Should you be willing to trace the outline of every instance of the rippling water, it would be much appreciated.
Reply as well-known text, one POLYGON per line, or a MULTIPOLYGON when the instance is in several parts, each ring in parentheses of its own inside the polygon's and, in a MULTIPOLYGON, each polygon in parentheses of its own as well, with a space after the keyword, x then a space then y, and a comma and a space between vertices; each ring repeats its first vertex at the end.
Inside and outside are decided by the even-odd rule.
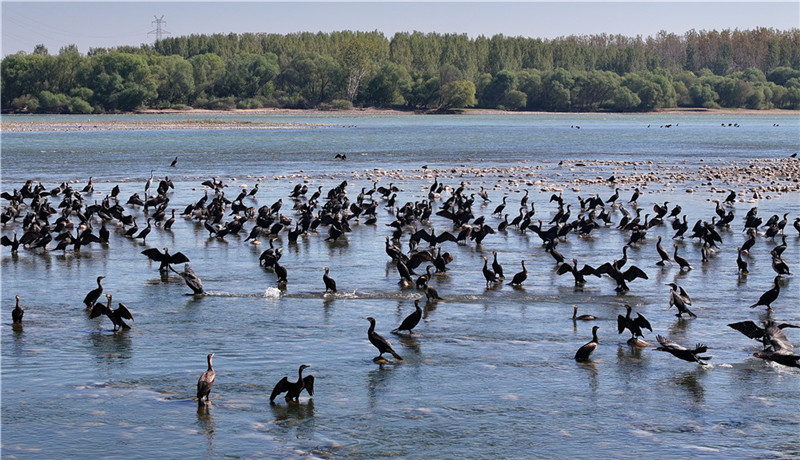
MULTIPOLYGON (((323 241, 325 233, 306 235, 293 246, 283 233, 277 242, 289 273, 286 292, 275 291, 275 274, 258 267, 258 256, 266 247, 243 242, 252 222, 241 237, 209 238, 202 224, 178 218, 171 233, 155 227, 144 244, 113 232, 108 247, 93 245, 79 251, 2 251, 2 448, 4 457, 257 457, 440 458, 535 457, 797 457, 800 453, 800 372, 751 357, 760 345, 726 326, 729 322, 766 319, 764 308, 747 309, 772 283, 769 250, 779 243, 760 236, 749 258, 751 274, 737 276, 736 249, 744 240, 742 219, 753 205, 761 216, 788 213, 786 261, 797 272, 800 238, 790 222, 800 215, 800 195, 795 192, 751 200, 748 192, 732 209, 737 216, 717 252, 703 264, 697 240, 678 240, 679 250, 695 267, 690 271, 657 266, 656 235, 669 247, 673 231, 668 226, 652 228, 643 243, 629 250, 629 262, 647 271, 649 279, 630 282, 631 292, 618 296, 609 278, 592 278, 578 291, 569 275, 558 277, 553 260, 534 233, 512 230, 487 236, 482 245, 443 245, 455 258, 448 271, 432 283, 445 300, 426 304, 421 290, 399 288, 396 269, 384 252, 384 236, 391 234, 389 211, 381 204, 375 227, 353 222, 352 232, 334 243, 323 241), (686 345, 708 343, 712 366, 700 367, 649 348, 634 351, 616 331, 616 318, 626 302, 648 317, 655 331, 644 336, 652 345, 658 332, 686 345), (106 291, 133 311, 132 330, 114 333, 107 318, 88 319, 80 302, 102 274, 106 291), (175 274, 164 279, 140 252, 150 246, 185 253, 209 294, 195 298, 175 274), (303 395, 300 404, 267 404, 273 385, 286 374, 294 381, 300 363, 316 378, 314 398, 303 395), (503 284, 487 290, 481 273, 482 257, 496 251, 509 279, 525 260, 531 274, 520 289, 503 284), (404 358, 402 364, 374 364, 375 350, 366 337, 368 315, 404 358), (213 351, 217 378, 208 412, 197 412, 195 385, 213 351), (690 292, 697 319, 679 321, 667 307, 670 281, 690 292), (390 335, 421 296, 426 312, 413 337, 390 335), (590 364, 576 364, 572 355, 590 338, 592 324, 598 324, 600 344, 590 364), (323 295, 322 266, 329 266, 340 290, 336 295, 323 295), (9 327, 15 294, 26 310, 21 330, 9 327), (595 323, 572 323, 572 305, 599 318, 595 323)), ((454 188, 463 180, 471 194, 485 186, 493 202, 473 206, 495 228, 500 221, 491 211, 508 194, 508 213, 515 217, 524 188, 546 226, 556 211, 552 190, 572 180, 647 172, 660 176, 676 171, 693 175, 702 166, 783 158, 799 150, 800 119, 785 115, 647 115, 391 116, 315 116, 223 117, 227 120, 309 123, 308 129, 115 131, 3 133, 2 189, 9 192, 31 177, 49 188, 68 180, 79 190, 92 175, 98 201, 119 183, 124 198, 142 190, 151 170, 176 182, 169 206, 179 211, 204 195, 203 180, 217 176, 228 183, 227 196, 232 199, 244 184, 261 186, 252 206, 269 205, 282 197, 284 214, 294 217, 289 192, 299 182, 327 190, 347 179, 350 200, 373 179, 399 186, 398 203, 425 199, 434 175, 454 188), (348 161, 333 160, 335 153, 347 153, 348 161)), ((689 181, 640 184, 643 215, 656 203, 680 204, 690 223, 715 216, 713 199, 722 199, 727 185, 692 176, 689 181)), ((628 236, 611 226, 594 231, 592 239, 572 235, 557 247, 566 256, 595 266, 619 257, 628 236)), ((793 276, 786 276, 771 318, 800 324, 800 291, 793 276)), ((577 217, 577 196, 613 194, 610 185, 585 184, 560 188, 577 217)), ((68 117, 3 117, 3 121, 79 119, 68 117)), ((450 228, 443 217, 430 219, 439 233, 450 228)), ((625 184, 620 195, 626 203, 635 184, 625 184)), ((143 227, 143 210, 126 207, 143 227)), ((789 328, 789 338, 800 342, 800 334, 789 328)), ((6 225, 1 234, 10 236, 15 225, 6 225)), ((407 250, 408 232, 399 243, 407 250)))

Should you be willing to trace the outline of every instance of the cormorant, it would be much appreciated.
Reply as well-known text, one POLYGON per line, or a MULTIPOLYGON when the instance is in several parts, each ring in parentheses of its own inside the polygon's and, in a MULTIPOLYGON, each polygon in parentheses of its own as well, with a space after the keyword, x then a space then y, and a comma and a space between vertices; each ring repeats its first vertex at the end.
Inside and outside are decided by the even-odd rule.
POLYGON ((777 298, 780 292, 780 275, 776 275, 773 281, 774 284, 772 288, 763 293, 759 299, 755 304, 749 306, 753 308, 760 305, 763 305, 767 307, 768 311, 772 311, 770 306, 777 298))
POLYGON ((623 306, 626 308, 626 316, 618 315, 618 334, 621 334, 626 328, 631 332, 632 336, 628 343, 637 343, 637 337, 643 337, 642 328, 650 330, 652 333, 652 328, 648 320, 638 312, 635 319, 631 318, 631 313, 632 309, 630 305, 627 304, 623 306))
POLYGON ((135 236, 136 239, 142 239, 144 244, 145 242, 146 244, 146 238, 150 232, 151 230, 151 220, 149 217, 147 220, 147 225, 145 229, 141 230, 138 235, 135 236))
POLYGON ((12 320, 13 324, 21 324, 24 313, 24 309, 20 308, 20 299, 18 295, 16 295, 16 305, 12 312, 12 320))
POLYGON ((482 270, 484 276, 486 281, 486 287, 488 288, 491 283, 495 283, 498 281, 496 273, 492 270, 488 268, 488 257, 484 256, 484 264, 482 270))
POLYGON ((399 333, 399 331, 408 331, 410 335, 413 335, 412 329, 418 324, 422 317, 423 312, 419 304, 419 300, 415 299, 414 303, 415 311, 408 315, 402 322, 399 327, 393 330, 392 333, 399 333))
POLYGON ((183 278, 187 285, 192 290, 194 294, 204 294, 202 282, 198 276, 195 273, 187 262, 184 266, 184 272, 179 272, 170 266, 169 268, 174 272, 183 278))
POLYGON ((696 362, 702 365, 707 364, 703 361, 711 359, 711 357, 698 356, 698 354, 703 353, 707 351, 707 346, 698 343, 694 349, 688 349, 661 335, 657 335, 656 338, 661 346, 655 349, 659 351, 665 351, 680 359, 691 362, 696 362))
POLYGON ((429 285, 430 284, 426 281, 424 287, 426 298, 428 301, 435 300, 443 300, 439 295, 437 290, 429 285))
POLYGON ((737 261, 738 271, 743 275, 745 275, 749 273, 748 268, 748 263, 742 259, 742 249, 741 247, 737 247, 737 261))
POLYGON ((402 357, 395 352, 389 342, 383 337, 374 331, 375 327, 375 319, 371 317, 364 318, 371 323, 367 333, 369 341, 377 348, 380 353, 374 360, 378 360, 383 359, 382 355, 385 353, 389 353, 398 360, 402 361, 402 357))
POLYGON ((800 326, 787 323, 778 324, 770 319, 761 323, 765 326, 761 328, 752 321, 745 321, 728 324, 728 326, 742 333, 752 339, 759 340, 763 345, 765 350, 770 350, 777 353, 790 354, 794 352, 794 347, 782 330, 786 328, 800 328, 800 326))
POLYGON ((684 296, 685 291, 674 283, 665 284, 671 287, 669 305, 671 308, 674 304, 678 310, 676 316, 680 318, 682 314, 686 313, 693 318, 698 317, 688 309, 688 305, 691 305, 691 300, 688 296, 684 296))
POLYGON ((212 365, 212 359, 215 353, 211 353, 207 355, 208 368, 200 377, 197 384, 197 398, 199 406, 210 404, 209 395, 215 381, 215 372, 212 365))
POLYGON ((566 273, 570 273, 574 276, 575 285, 578 286, 585 284, 585 275, 593 275, 600 278, 601 276, 594 268, 585 264, 579 271, 577 265, 577 258, 572 259, 573 264, 562 263, 557 270, 557 275, 562 275, 566 273))
POLYGON ((114 326, 114 332, 121 328, 122 329, 131 329, 122 319, 128 319, 133 320, 132 315, 123 303, 118 303, 118 307, 115 311, 111 309, 112 294, 105 294, 107 300, 107 304, 96 303, 92 309, 89 318, 93 319, 104 313, 111 320, 114 326))
POLYGON ((626 281, 632 281, 638 278, 648 279, 648 275, 639 268, 635 266, 631 266, 623 273, 617 266, 617 262, 616 260, 611 263, 606 263, 598 267, 595 271, 601 274, 606 274, 612 278, 617 284, 616 291, 621 292, 629 291, 626 281))
POLYGON ((330 293, 335 293, 337 289, 336 288, 336 284, 335 280, 328 275, 329 271, 329 267, 323 267, 324 273, 322 278, 324 282, 325 286, 325 293, 332 292, 330 293))
POLYGON ((285 400, 289 401, 293 400, 298 401, 301 392, 305 389, 310 396, 313 396, 314 376, 310 375, 303 377, 302 372, 311 365, 300 365, 298 373, 298 381, 294 382, 289 382, 286 376, 281 379, 275 386, 270 397, 270 403, 274 405, 274 399, 281 393, 286 392, 285 400))
POLYGON ((494 215, 497 214, 501 214, 505 207, 506 206, 507 196, 504 196, 501 204, 497 206, 492 214, 494 215))
POLYGON ((172 161, 169 166, 171 167, 175 167, 177 163, 178 159, 177 155, 172 161))
POLYGON ((168 248, 163 248, 163 253, 154 248, 150 248, 140 252, 149 258, 149 259, 160 263, 159 267, 159 271, 168 271, 171 264, 177 264, 191 261, 185 255, 180 252, 173 254, 169 254, 168 248))
POLYGON ((684 258, 678 255, 678 246, 675 244, 673 244, 674 250, 673 258, 680 267, 681 271, 685 269, 691 271, 692 267, 688 261, 684 258))
POLYGON ((99 298, 103 291, 103 288, 101 284, 101 280, 105 277, 103 276, 97 276, 97 282, 98 288, 94 289, 87 293, 83 301, 86 306, 86 309, 92 309, 95 303, 99 298))
POLYGON ((522 271, 516 273, 509 284, 513 286, 518 286, 527 279, 528 272, 525 266, 525 260, 521 260, 522 271))
POLYGON ((600 327, 595 325, 592 329, 592 340, 579 348, 576 353, 574 359, 577 361, 588 361, 592 353, 596 350, 598 346, 598 342, 597 331, 600 327))
POLYGON ((579 305, 573 305, 573 313, 572 320, 575 321, 581 320, 582 321, 590 321, 598 319, 595 316, 586 314, 578 316, 577 314, 578 306, 579 305))
POLYGON ((666 262, 672 262, 666 250, 661 246, 662 236, 658 234, 656 246, 656 249, 661 259, 656 265, 662 265, 666 262))
POLYGON ((11 254, 18 252, 18 250, 20 243, 17 237, 17 232, 15 229, 13 232, 14 236, 14 240, 10 240, 7 236, 3 235, 0 239, 0 243, 4 246, 11 246, 11 254))
POLYGON ((503 269, 501 265, 498 263, 497 258, 497 252, 493 250, 493 259, 492 268, 496 275, 497 275, 497 279, 502 280, 504 279, 503 269))

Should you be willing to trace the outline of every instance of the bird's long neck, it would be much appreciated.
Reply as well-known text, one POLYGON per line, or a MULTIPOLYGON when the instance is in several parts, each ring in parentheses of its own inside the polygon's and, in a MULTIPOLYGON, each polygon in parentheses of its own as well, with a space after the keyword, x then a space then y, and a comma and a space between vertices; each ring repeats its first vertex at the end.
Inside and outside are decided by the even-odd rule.
POLYGON ((370 326, 368 330, 368 334, 372 334, 374 331, 375 327, 375 323, 374 321, 370 321, 370 326))
POLYGON ((599 342, 597 334, 597 329, 595 328, 594 327, 592 332, 593 334, 592 342, 597 343, 599 342))
POLYGON ((303 373, 303 367, 300 367, 298 373, 298 382, 302 382, 303 380, 302 371, 303 373))
POLYGON ((207 358, 208 364, 208 371, 213 371, 212 360, 212 356, 210 356, 207 358))

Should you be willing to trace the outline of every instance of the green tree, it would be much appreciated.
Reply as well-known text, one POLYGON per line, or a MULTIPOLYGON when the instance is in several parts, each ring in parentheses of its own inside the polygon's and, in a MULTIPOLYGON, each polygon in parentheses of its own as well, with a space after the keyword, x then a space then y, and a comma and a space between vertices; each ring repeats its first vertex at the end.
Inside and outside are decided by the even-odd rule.
POLYGON ((454 108, 464 108, 476 106, 477 102, 475 95, 476 93, 476 88, 473 82, 464 80, 452 81, 442 86, 441 91, 441 108, 445 109, 454 108))
POLYGON ((382 107, 388 107, 405 104, 403 94, 407 92, 411 86, 411 79, 404 68, 396 64, 391 63, 387 63, 379 69, 375 75, 369 82, 364 92, 364 100, 367 104, 382 107))

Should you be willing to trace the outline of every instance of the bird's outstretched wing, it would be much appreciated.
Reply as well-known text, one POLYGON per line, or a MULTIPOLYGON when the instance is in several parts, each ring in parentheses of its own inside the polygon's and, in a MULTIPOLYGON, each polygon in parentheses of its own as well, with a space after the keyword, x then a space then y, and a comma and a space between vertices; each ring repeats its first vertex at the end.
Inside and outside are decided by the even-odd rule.
POLYGON ((597 270, 593 267, 587 264, 584 264, 583 268, 578 272, 584 276, 588 275, 592 275, 597 277, 601 277, 601 274, 597 272, 597 270))
POLYGON ((650 323, 645 316, 644 317, 641 313, 637 313, 637 317, 634 321, 635 325, 636 324, 641 328, 645 328, 651 331, 652 332, 653 331, 650 323))
POLYGON ((125 319, 134 320, 134 319, 131 313, 123 303, 119 303, 118 305, 118 309, 116 310, 119 314, 120 317, 125 319))
POLYGON ((648 279, 647 275, 644 271, 639 268, 635 266, 630 266, 624 273, 624 277, 626 281, 632 281, 638 278, 648 279))
POLYGON ((566 263, 561 263, 558 268, 557 270, 557 274, 560 275, 571 272, 572 270, 572 266, 566 263))
POLYGON ((626 319, 623 315, 618 315, 617 324, 618 322, 618 333, 621 334, 626 328, 626 319))
POLYGON ((140 252, 144 255, 146 256, 150 259, 154 261, 160 262, 164 259, 164 255, 162 252, 155 248, 150 248, 140 252))
POLYGON ((307 391, 310 396, 313 396, 314 382, 314 376, 312 375, 308 375, 303 378, 304 386, 305 390, 307 391))
POLYGON ((752 321, 744 321, 740 322, 728 324, 728 326, 740 332, 749 338, 758 340, 764 336, 764 330, 758 326, 752 321))
POLYGON ((283 377, 275 386, 271 394, 270 399, 271 403, 278 395, 287 391, 291 388, 290 384, 287 377, 283 377))
POLYGON ((190 259, 180 252, 171 255, 169 263, 174 264, 178 264, 183 263, 190 262, 190 259))
POLYGON ((106 307, 106 305, 99 303, 95 303, 90 313, 89 318, 93 319, 105 313, 104 311, 106 307))

